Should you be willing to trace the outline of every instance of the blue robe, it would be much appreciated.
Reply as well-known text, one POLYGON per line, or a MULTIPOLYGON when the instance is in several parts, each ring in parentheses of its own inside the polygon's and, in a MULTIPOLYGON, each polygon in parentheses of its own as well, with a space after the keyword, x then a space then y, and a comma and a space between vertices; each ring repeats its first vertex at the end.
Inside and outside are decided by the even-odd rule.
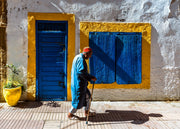
POLYGON ((86 94, 90 94, 90 93, 87 87, 88 83, 88 81, 90 81, 92 77, 88 72, 87 70, 87 66, 84 55, 81 53, 77 55, 76 55, 73 61, 71 72, 71 89, 72 101, 72 105, 75 109, 79 109, 83 107, 84 106, 86 106, 86 94))

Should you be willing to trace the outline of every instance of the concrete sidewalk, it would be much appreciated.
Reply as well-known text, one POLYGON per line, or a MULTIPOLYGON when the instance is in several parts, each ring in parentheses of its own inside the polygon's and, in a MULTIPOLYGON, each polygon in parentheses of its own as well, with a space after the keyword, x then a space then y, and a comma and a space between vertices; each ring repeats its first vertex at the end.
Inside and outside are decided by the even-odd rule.
POLYGON ((148 102, 150 101, 142 102, 129 102, 125 101, 117 102, 92 102, 92 109, 96 111, 97 115, 94 117, 90 117, 88 125, 86 123, 83 109, 79 111, 75 114, 79 116, 79 120, 69 120, 67 117, 67 113, 71 106, 71 102, 60 102, 62 101, 54 102, 47 101, 45 102, 19 102, 16 107, 8 107, 6 103, 0 103, 0 129, 87 129, 146 129, 180 129, 180 102, 148 102))

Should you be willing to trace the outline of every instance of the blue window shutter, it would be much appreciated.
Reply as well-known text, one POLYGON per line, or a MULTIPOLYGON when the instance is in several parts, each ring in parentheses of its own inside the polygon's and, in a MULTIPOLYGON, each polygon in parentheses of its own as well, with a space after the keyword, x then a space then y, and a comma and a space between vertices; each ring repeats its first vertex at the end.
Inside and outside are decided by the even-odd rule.
POLYGON ((90 59, 90 73, 96 77, 97 79, 96 83, 98 84, 102 83, 106 83, 106 84, 115 82, 115 39, 113 33, 105 32, 90 32, 89 35, 89 44, 90 46, 93 50, 93 55, 90 59))
POLYGON ((142 41, 142 34, 140 33, 127 33, 123 32, 125 33, 120 33, 116 35, 116 82, 119 84, 137 84, 141 83, 141 57, 142 41))

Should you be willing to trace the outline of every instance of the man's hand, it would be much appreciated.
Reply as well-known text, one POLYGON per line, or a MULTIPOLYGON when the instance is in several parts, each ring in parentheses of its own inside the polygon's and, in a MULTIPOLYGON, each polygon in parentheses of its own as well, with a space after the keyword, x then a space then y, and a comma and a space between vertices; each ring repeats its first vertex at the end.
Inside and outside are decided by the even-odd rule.
POLYGON ((95 82, 97 79, 96 77, 92 77, 91 80, 95 82))

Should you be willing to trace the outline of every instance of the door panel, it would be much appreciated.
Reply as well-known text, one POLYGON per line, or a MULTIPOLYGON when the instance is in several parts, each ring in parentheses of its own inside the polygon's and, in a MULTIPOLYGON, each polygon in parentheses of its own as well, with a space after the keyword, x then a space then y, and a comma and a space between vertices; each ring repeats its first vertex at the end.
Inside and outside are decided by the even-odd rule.
POLYGON ((36 28, 37 32, 36 33, 37 41, 36 46, 37 46, 36 50, 37 50, 36 54, 37 58, 36 57, 37 65, 36 63, 37 72, 36 70, 37 76, 37 98, 40 100, 65 100, 66 98, 66 66, 67 36, 67 22, 65 21, 58 21, 60 22, 54 21, 36 21, 36 28))

